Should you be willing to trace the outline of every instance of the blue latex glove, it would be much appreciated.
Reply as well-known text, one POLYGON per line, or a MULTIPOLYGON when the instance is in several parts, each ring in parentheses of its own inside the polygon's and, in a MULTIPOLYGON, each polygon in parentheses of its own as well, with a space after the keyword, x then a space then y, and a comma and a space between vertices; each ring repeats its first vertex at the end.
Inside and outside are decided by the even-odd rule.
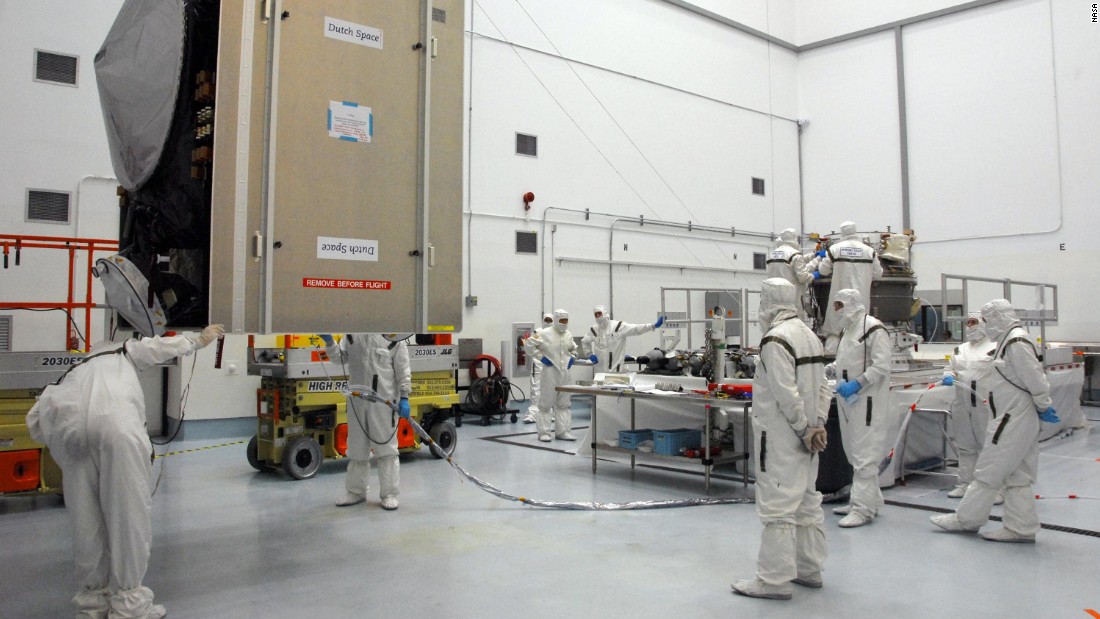
POLYGON ((1049 408, 1039 413, 1039 417, 1041 421, 1048 423, 1055 424, 1060 422, 1060 418, 1058 417, 1054 408, 1050 406, 1049 408))
POLYGON ((319 334, 320 339, 325 343, 325 345, 330 347, 335 345, 335 340, 331 334, 319 334))
POLYGON ((575 358, 574 357, 570 357, 568 362, 567 365, 567 369, 571 369, 574 364, 575 360, 575 358))
POLYGON ((400 400, 398 408, 398 412, 401 418, 409 419, 411 412, 409 403, 408 399, 403 397, 400 400))
POLYGON ((943 386, 952 386, 955 382, 955 378, 951 376, 945 376, 942 381, 943 386))
POLYGON ((836 387, 836 392, 844 398, 850 398, 858 393, 861 387, 858 381, 850 381, 843 382, 836 387))
POLYGON ((548 366, 548 367, 553 365, 553 364, 547 357, 543 356, 540 360, 543 365, 548 366))
POLYGON ((659 328, 663 325, 665 321, 665 317, 663 316, 659 316, 659 317, 654 325, 654 329, 659 328))
POLYGON ((826 257, 827 253, 826 250, 822 249, 815 252, 816 256, 823 258, 826 257))
POLYGON ((590 355, 589 359, 593 364, 597 364, 598 363, 598 359, 597 355, 593 354, 594 355, 590 355))
POLYGON ((821 274, 817 271, 814 271, 812 275, 814 280, 817 280, 821 278, 821 274))

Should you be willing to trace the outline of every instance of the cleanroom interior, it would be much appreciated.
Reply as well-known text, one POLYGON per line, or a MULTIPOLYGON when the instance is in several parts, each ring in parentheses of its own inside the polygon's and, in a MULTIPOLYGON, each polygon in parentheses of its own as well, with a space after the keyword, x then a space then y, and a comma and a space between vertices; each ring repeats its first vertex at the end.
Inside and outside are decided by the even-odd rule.
MULTIPOLYGON (((572 614, 646 617, 686 611, 708 616, 741 612, 771 616, 1100 616, 1096 587, 1100 444, 1093 374, 1100 324, 1092 302, 1094 197, 1100 194, 1100 51, 1096 4, 1058 0, 859 0, 840 7, 808 0, 560 0, 466 0, 434 25, 461 30, 461 76, 452 75, 462 143, 431 151, 440 172, 460 180, 447 204, 452 252, 433 253, 452 324, 430 322, 413 344, 452 346, 455 402, 469 402, 472 357, 493 356, 510 383, 500 414, 464 414, 452 427, 452 462, 432 456, 426 443, 401 455, 401 508, 380 510, 375 477, 366 505, 337 508, 347 463, 327 457, 310 479, 249 467, 248 451, 268 384, 256 368, 256 349, 290 349, 290 334, 263 327, 263 311, 244 303, 232 306, 247 315, 220 343, 143 374, 148 428, 155 446, 151 557, 145 581, 172 617, 260 617, 332 612, 465 617, 572 614), (908 451, 880 481, 886 503, 871 526, 845 530, 825 503, 827 555, 822 590, 798 588, 789 603, 732 596, 728 585, 755 570, 761 527, 746 459, 703 467, 593 450, 591 444, 634 419, 629 398, 571 395, 574 442, 541 442, 533 424, 525 424, 533 359, 515 340, 556 309, 567 309, 577 339, 592 325, 595 305, 625 323, 669 323, 627 340, 627 355, 702 348, 713 331, 706 292, 729 294, 728 345, 750 358, 763 333, 755 321, 766 258, 782 229, 794 228, 807 252, 823 237, 837 237, 844 220, 877 243, 885 234, 908 238, 906 266, 913 274, 911 329, 922 341, 903 352, 933 379, 895 378, 899 402, 917 402, 962 339, 965 312, 1008 293, 1051 358, 1065 359, 1058 394, 1074 412, 1071 422, 1041 434, 1036 492, 1042 529, 1034 545, 999 544, 937 530, 927 517, 954 510, 955 455, 934 417, 910 428, 908 451), (557 509, 509 499, 609 504, 729 497, 741 503, 638 510, 557 509), (508 496, 486 492, 454 465, 508 496)), ((104 240, 94 257, 108 256, 125 234, 94 60, 125 1, 0 0, 0 76, 9 86, 0 108, 7 153, 0 168, 0 382, 11 369, 5 354, 84 353, 115 329, 101 284, 89 276, 85 247, 42 249, 43 238, 104 240), (33 312, 18 308, 85 300, 96 308, 33 312)), ((0 617, 64 617, 73 593, 72 525, 60 492, 0 492, 0 617)), ((221 19, 239 29, 269 8, 286 33, 317 11, 339 17, 343 1, 321 9, 298 0, 180 2, 239 13, 221 19)), ((401 291, 363 290, 338 311, 381 316, 401 291)), ((744 401, 722 397, 729 450, 745 445, 744 401)), ((376 106, 374 142, 344 146, 387 152, 385 107, 376 106)), ((255 267, 251 255, 239 263, 210 261, 210 280, 255 267)), ((305 334, 304 354, 323 346, 309 334, 352 331, 346 324, 324 324, 305 334)), ((583 355, 571 378, 590 387, 599 378, 583 355)), ((245 177, 261 169, 265 145, 254 140, 245 177)), ((346 228, 370 229, 373 221, 348 208, 346 228)), ((268 182, 253 174, 248 195, 260 201, 268 182)), ((402 297, 400 325, 412 320, 412 297, 402 297)), ((319 34, 317 45, 363 47, 319 34)), ((271 112, 256 104, 251 122, 261 127, 271 112)), ((328 140, 323 109, 316 116, 319 139, 328 140)), ((315 204, 294 205, 307 225, 315 204)), ((941 386, 923 402, 948 403, 941 386)), ((417 219, 416 211, 394 208, 391 217, 417 219)), ((251 93, 265 90, 258 63, 251 93)), ((707 387, 685 367, 684 384, 707 387)), ((386 49, 412 49, 392 35, 386 49)), ((378 222, 403 231, 421 224, 378 222)), ((426 46, 442 58, 456 50, 426 46)), ((301 111, 285 105, 283 120, 301 111)))

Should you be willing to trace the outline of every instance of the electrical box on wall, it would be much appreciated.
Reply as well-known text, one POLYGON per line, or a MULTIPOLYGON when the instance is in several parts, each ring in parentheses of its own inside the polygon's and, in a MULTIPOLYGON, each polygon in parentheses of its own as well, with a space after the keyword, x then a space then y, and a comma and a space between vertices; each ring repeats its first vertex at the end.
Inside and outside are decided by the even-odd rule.
MULTIPOLYGON (((164 304, 165 281, 178 283, 171 299, 186 299, 188 314, 168 310, 170 327, 220 322, 236 332, 451 332, 462 328, 461 272, 464 12, 462 0, 429 0, 399 3, 346 0, 187 0, 177 3, 128 0, 122 11, 132 16, 182 7, 185 33, 175 114, 161 160, 174 155, 186 213, 166 229, 148 183, 127 193, 143 216, 123 221, 123 249, 140 248, 142 268, 164 304)), ((172 186, 157 189, 158 195, 181 192, 172 186)), ((149 181, 156 186, 159 168, 149 181)))

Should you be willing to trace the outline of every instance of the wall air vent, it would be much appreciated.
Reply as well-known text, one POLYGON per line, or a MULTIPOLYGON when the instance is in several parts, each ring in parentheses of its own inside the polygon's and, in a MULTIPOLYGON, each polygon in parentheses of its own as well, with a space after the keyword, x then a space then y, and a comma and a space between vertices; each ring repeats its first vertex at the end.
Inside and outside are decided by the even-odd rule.
POLYGON ((57 223, 65 224, 69 223, 70 211, 70 193, 53 191, 29 189, 27 193, 27 221, 32 222, 57 223))
POLYGON ((753 195, 758 195, 762 196, 765 195, 765 183, 764 179, 754 177, 752 180, 752 191, 753 195))
POLYGON ((0 352, 12 352, 12 316, 0 316, 0 352))
POLYGON ((432 17, 433 21, 445 24, 446 22, 446 11, 443 9, 433 7, 432 12, 432 17))
POLYGON ((75 56, 36 50, 34 71, 35 81, 47 82, 75 86, 77 85, 78 56, 75 56))
POLYGON ((528 232, 516 231, 516 254, 538 254, 538 234, 535 232, 528 232))
POLYGON ((766 253, 753 253, 753 269, 762 271, 766 269, 766 253))
POLYGON ((516 133, 516 154, 526 156, 537 157, 537 136, 518 133, 516 133))

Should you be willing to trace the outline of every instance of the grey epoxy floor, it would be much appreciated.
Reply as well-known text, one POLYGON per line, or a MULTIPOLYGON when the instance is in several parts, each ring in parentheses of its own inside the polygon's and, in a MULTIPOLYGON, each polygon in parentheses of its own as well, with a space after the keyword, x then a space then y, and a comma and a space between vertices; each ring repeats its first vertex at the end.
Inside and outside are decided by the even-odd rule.
MULTIPOLYGON (((752 575, 761 527, 751 504, 621 512, 560 511, 532 508, 486 494, 424 451, 402 458, 400 510, 383 512, 375 494, 366 505, 337 509, 332 501, 342 493, 344 463, 328 462, 313 480, 293 481, 281 474, 257 474, 246 464, 244 442, 173 455, 157 462, 164 470, 154 502, 154 546, 146 581, 172 618, 346 616, 401 617, 895 617, 1089 617, 1088 609, 1100 610, 1100 537, 1084 533, 1100 529, 1100 438, 1095 421, 1072 436, 1043 443, 1038 486, 1041 522, 1080 530, 1076 532, 1042 530, 1035 545, 1004 545, 934 529, 927 516, 956 503, 944 496, 951 479, 919 474, 884 492, 889 503, 870 527, 846 530, 836 528, 837 515, 826 514, 829 556, 823 590, 796 588, 794 601, 763 601, 731 595, 729 582, 752 575)), ((572 444, 538 445, 531 426, 497 421, 486 427, 469 418, 460 429, 455 460, 475 475, 512 494, 549 500, 618 502, 702 496, 701 476, 607 462, 593 476, 590 458, 571 456, 572 444)), ((0 618, 72 616, 68 601, 73 593, 70 520, 58 497, 0 497, 0 618)), ((223 445, 245 437, 219 435, 242 424, 189 421, 186 440, 172 444, 171 451, 223 445)), ((752 496, 737 480, 715 479, 713 496, 752 496)), ((589 415, 578 403, 573 425, 586 426, 589 415)))

